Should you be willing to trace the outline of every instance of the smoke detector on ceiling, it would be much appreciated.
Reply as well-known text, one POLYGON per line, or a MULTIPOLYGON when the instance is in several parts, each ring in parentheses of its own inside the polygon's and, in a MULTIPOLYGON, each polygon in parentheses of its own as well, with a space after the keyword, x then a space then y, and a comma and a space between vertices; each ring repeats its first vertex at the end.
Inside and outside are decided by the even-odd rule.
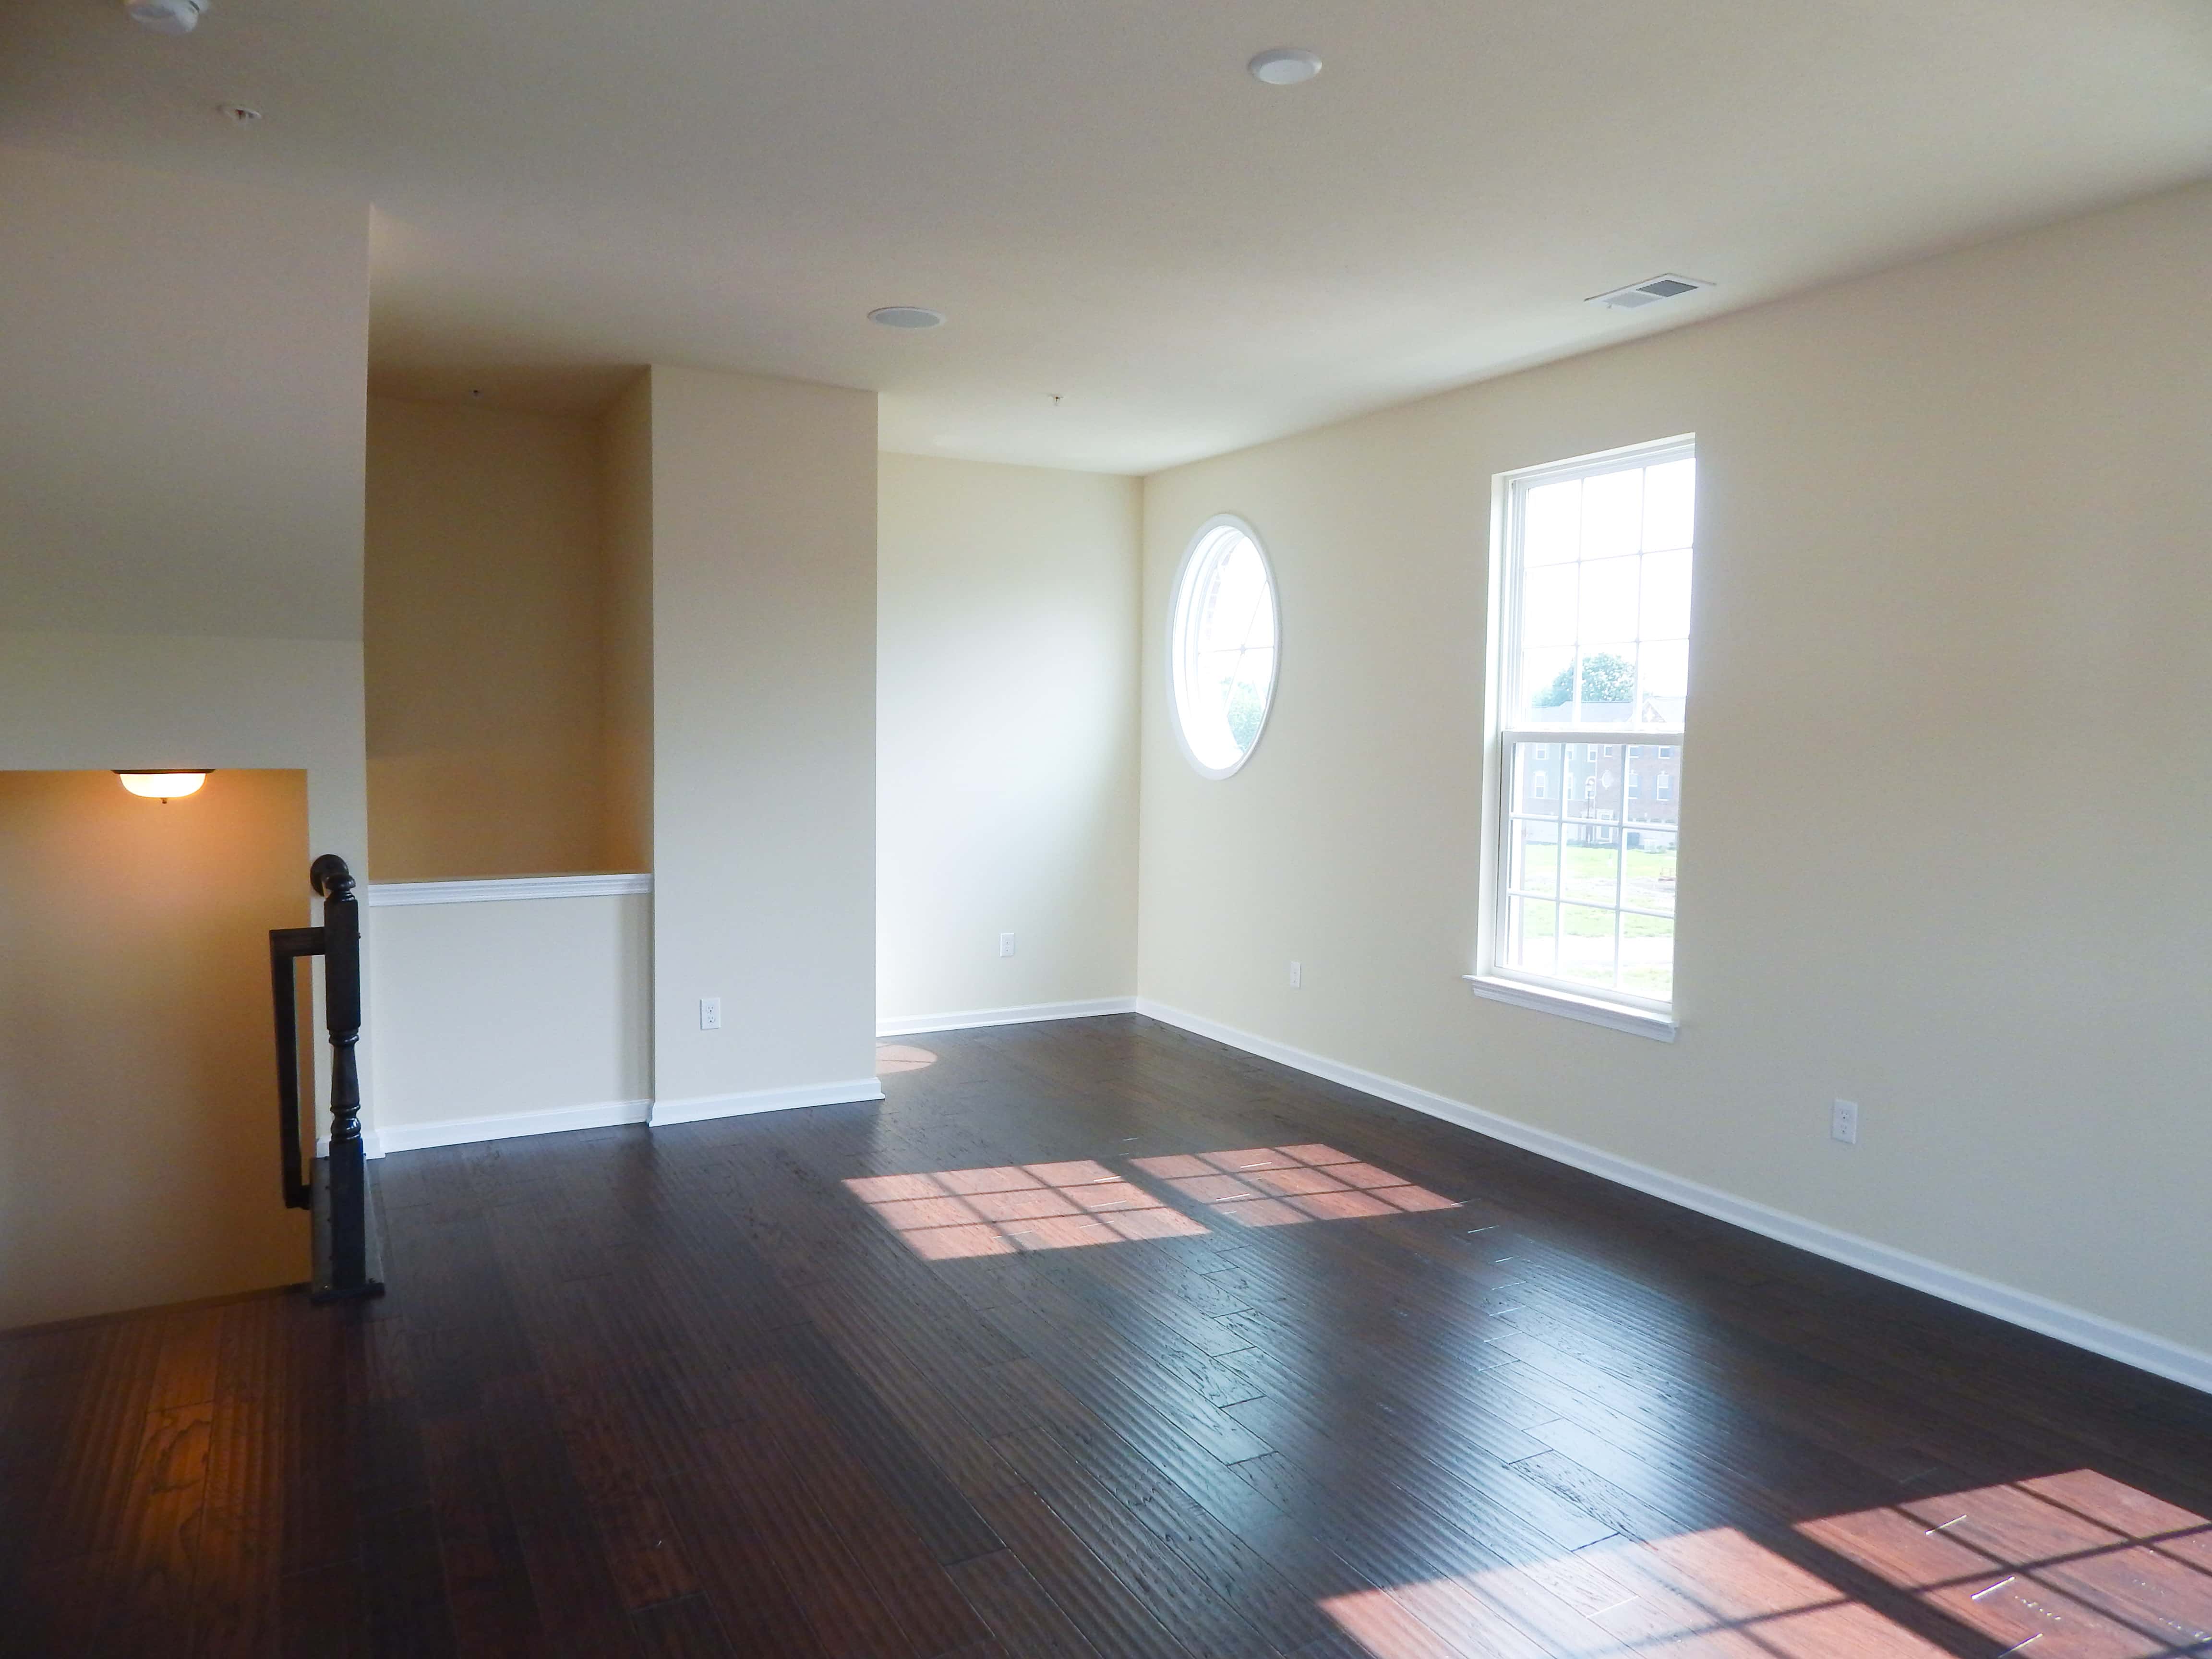
POLYGON ((132 21, 155 33, 175 37, 191 33, 208 8, 208 0, 125 0, 125 9, 132 21))
POLYGON ((1248 62, 1248 73, 1262 83, 1273 86, 1290 86, 1310 81, 1320 73, 1323 64, 1316 53, 1303 48, 1275 48, 1261 52, 1248 62))
POLYGON ((1712 283, 1668 273, 1630 286, 1590 297, 1586 303, 1617 309, 1630 310, 1638 309, 1715 286, 1712 283))

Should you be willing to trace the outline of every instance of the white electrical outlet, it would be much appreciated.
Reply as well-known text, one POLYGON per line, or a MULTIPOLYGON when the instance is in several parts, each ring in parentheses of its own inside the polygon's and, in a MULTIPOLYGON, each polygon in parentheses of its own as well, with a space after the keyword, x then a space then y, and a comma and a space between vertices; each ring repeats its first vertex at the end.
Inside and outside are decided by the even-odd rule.
POLYGON ((1289 965, 1288 981, 1291 988, 1299 988, 1302 982, 1302 965, 1300 961, 1291 960, 1289 965))
POLYGON ((999 954, 1000 957, 1013 957, 1016 954, 1016 933, 1010 932, 1000 933, 999 939, 999 954))
POLYGON ((1832 1140, 1847 1145, 1856 1145, 1859 1136, 1859 1107, 1856 1103, 1837 1098, 1832 1103, 1831 1134, 1832 1140))
POLYGON ((702 997, 699 1002, 699 1028, 703 1030, 717 1030, 723 1028, 721 1000, 718 997, 702 997))

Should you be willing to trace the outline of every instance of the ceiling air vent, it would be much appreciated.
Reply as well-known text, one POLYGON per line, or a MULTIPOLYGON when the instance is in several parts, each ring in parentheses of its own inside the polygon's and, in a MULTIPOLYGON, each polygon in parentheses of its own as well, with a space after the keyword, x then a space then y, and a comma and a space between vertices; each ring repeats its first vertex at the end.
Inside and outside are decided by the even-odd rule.
POLYGON ((1631 286, 1591 297, 1587 302, 1614 309, 1637 309, 1715 286, 1712 283, 1668 273, 1631 286))

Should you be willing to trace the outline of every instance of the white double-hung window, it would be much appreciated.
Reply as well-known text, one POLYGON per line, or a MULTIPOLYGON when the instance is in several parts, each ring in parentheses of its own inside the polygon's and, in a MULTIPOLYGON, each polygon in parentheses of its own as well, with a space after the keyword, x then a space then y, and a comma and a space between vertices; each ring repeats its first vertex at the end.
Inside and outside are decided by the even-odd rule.
POLYGON ((1617 1009, 1630 1029, 1672 1030, 1677 858, 1695 523, 1694 443, 1686 438, 1509 474, 1499 481, 1496 653, 1497 787, 1489 814, 1497 836, 1486 907, 1490 933, 1474 981, 1479 991, 1577 1012, 1594 1004, 1617 1009), (1565 757, 1554 790, 1547 762, 1556 742, 1565 757))

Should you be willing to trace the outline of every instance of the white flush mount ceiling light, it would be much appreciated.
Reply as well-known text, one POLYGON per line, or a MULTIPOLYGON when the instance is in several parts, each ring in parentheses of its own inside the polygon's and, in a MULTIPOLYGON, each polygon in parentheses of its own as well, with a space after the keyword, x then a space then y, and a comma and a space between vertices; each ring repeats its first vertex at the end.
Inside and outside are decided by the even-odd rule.
POLYGON ((1586 303, 1614 309, 1634 310, 1716 286, 1711 282, 1669 273, 1615 290, 1589 297, 1586 303))
POLYGON ((192 32, 208 8, 207 0, 125 0, 125 9, 132 21, 155 33, 178 37, 192 32))
POLYGON ((925 307, 908 306, 890 306, 874 310, 867 313, 870 320, 884 326, 902 330, 923 330, 934 328, 943 324, 945 319, 941 313, 925 307))
POLYGON ((143 769, 117 769, 117 775, 124 787, 133 795, 164 801, 191 795, 200 789, 210 773, 205 769, 150 770, 143 769))
POLYGON ((1318 54, 1305 49, 1282 47, 1261 52, 1249 61, 1248 70, 1255 79, 1270 86, 1288 86, 1305 82, 1318 76, 1323 64, 1318 54))

